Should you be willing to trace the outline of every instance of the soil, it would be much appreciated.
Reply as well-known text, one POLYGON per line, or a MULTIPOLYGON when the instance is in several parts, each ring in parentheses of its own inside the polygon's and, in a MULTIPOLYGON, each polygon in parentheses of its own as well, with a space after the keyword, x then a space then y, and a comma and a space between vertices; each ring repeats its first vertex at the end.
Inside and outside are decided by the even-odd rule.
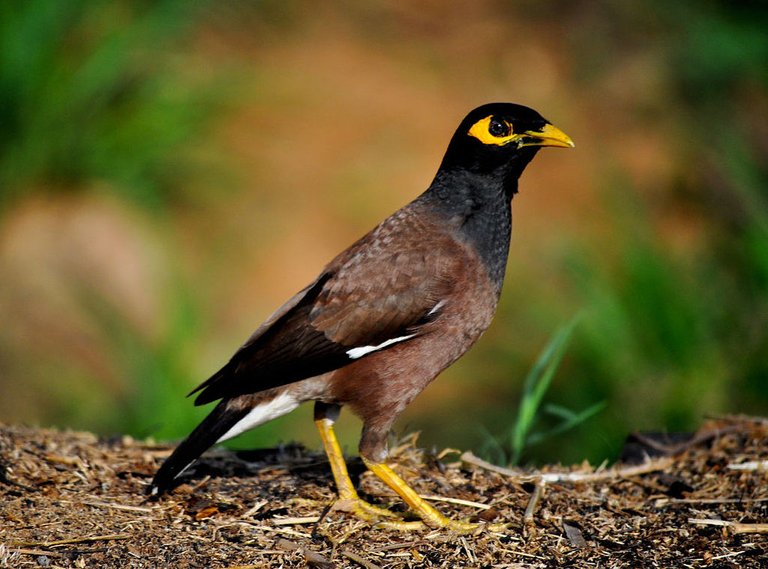
MULTIPOLYGON (((324 455, 296 446, 240 452, 217 449, 206 454, 172 493, 152 502, 144 491, 170 447, 128 438, 103 439, 90 434, 0 425, 0 567, 85 567, 346 568, 480 567, 484 568, 605 567, 768 567, 768 419, 729 417, 711 421, 690 437, 636 435, 628 442, 622 462, 610 467, 549 467, 538 470, 506 470, 485 463, 471 454, 447 450, 437 455, 417 448, 415 435, 397 443, 391 453, 395 469, 418 491, 449 517, 509 523, 505 530, 489 529, 481 523, 476 534, 460 535, 445 530, 425 528, 406 532, 373 527, 331 507, 334 500, 333 482, 324 455)), ((365 499, 401 510, 400 502, 355 459, 350 459, 350 469, 365 499)))

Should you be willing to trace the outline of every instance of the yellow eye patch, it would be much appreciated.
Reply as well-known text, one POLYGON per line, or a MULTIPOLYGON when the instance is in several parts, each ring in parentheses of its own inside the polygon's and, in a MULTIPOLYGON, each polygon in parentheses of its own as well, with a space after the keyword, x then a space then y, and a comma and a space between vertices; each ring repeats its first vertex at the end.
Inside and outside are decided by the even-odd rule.
POLYGON ((480 140, 484 144, 502 146, 520 137, 514 133, 511 123, 490 115, 478 121, 469 129, 468 134, 480 140), (492 131, 499 131, 499 134, 493 134, 492 131))

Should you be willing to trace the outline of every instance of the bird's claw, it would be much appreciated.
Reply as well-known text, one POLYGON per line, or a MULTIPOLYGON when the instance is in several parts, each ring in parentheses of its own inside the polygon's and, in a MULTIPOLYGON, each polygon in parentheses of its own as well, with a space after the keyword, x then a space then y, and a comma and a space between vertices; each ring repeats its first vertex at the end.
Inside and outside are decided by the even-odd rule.
POLYGON ((404 514, 400 514, 379 506, 373 505, 358 497, 338 499, 333 505, 333 509, 354 515, 359 519, 379 528, 403 531, 419 531, 431 529, 443 529, 460 534, 472 534, 484 531, 491 531, 502 532, 508 529, 509 524, 505 523, 492 524, 453 520, 436 512, 438 515, 428 515, 420 520, 404 520, 404 514))
POLYGON ((402 516, 385 508, 371 504, 356 496, 352 497, 340 498, 334 504, 332 509, 352 514, 360 519, 375 524, 381 523, 383 518, 384 520, 400 519, 402 516))

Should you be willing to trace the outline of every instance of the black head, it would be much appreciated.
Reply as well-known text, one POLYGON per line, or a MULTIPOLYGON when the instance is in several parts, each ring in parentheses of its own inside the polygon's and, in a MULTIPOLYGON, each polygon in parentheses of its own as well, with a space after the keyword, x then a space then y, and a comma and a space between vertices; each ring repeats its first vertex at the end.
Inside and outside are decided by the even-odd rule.
POLYGON ((525 106, 509 103, 490 103, 477 108, 470 112, 460 124, 451 141, 440 169, 460 169, 482 174, 496 173, 517 178, 527 164, 541 147, 547 146, 560 147, 574 147, 573 143, 567 135, 555 127, 535 111, 525 106))

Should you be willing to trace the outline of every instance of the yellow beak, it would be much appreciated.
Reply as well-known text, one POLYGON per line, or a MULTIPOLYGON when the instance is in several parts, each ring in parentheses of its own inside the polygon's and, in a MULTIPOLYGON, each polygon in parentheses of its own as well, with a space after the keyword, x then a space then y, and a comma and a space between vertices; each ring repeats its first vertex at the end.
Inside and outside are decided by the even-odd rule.
POLYGON ((519 147, 526 146, 544 146, 570 148, 575 146, 571 138, 558 128, 550 124, 546 124, 543 128, 537 131, 527 131, 520 135, 520 140, 519 147))

